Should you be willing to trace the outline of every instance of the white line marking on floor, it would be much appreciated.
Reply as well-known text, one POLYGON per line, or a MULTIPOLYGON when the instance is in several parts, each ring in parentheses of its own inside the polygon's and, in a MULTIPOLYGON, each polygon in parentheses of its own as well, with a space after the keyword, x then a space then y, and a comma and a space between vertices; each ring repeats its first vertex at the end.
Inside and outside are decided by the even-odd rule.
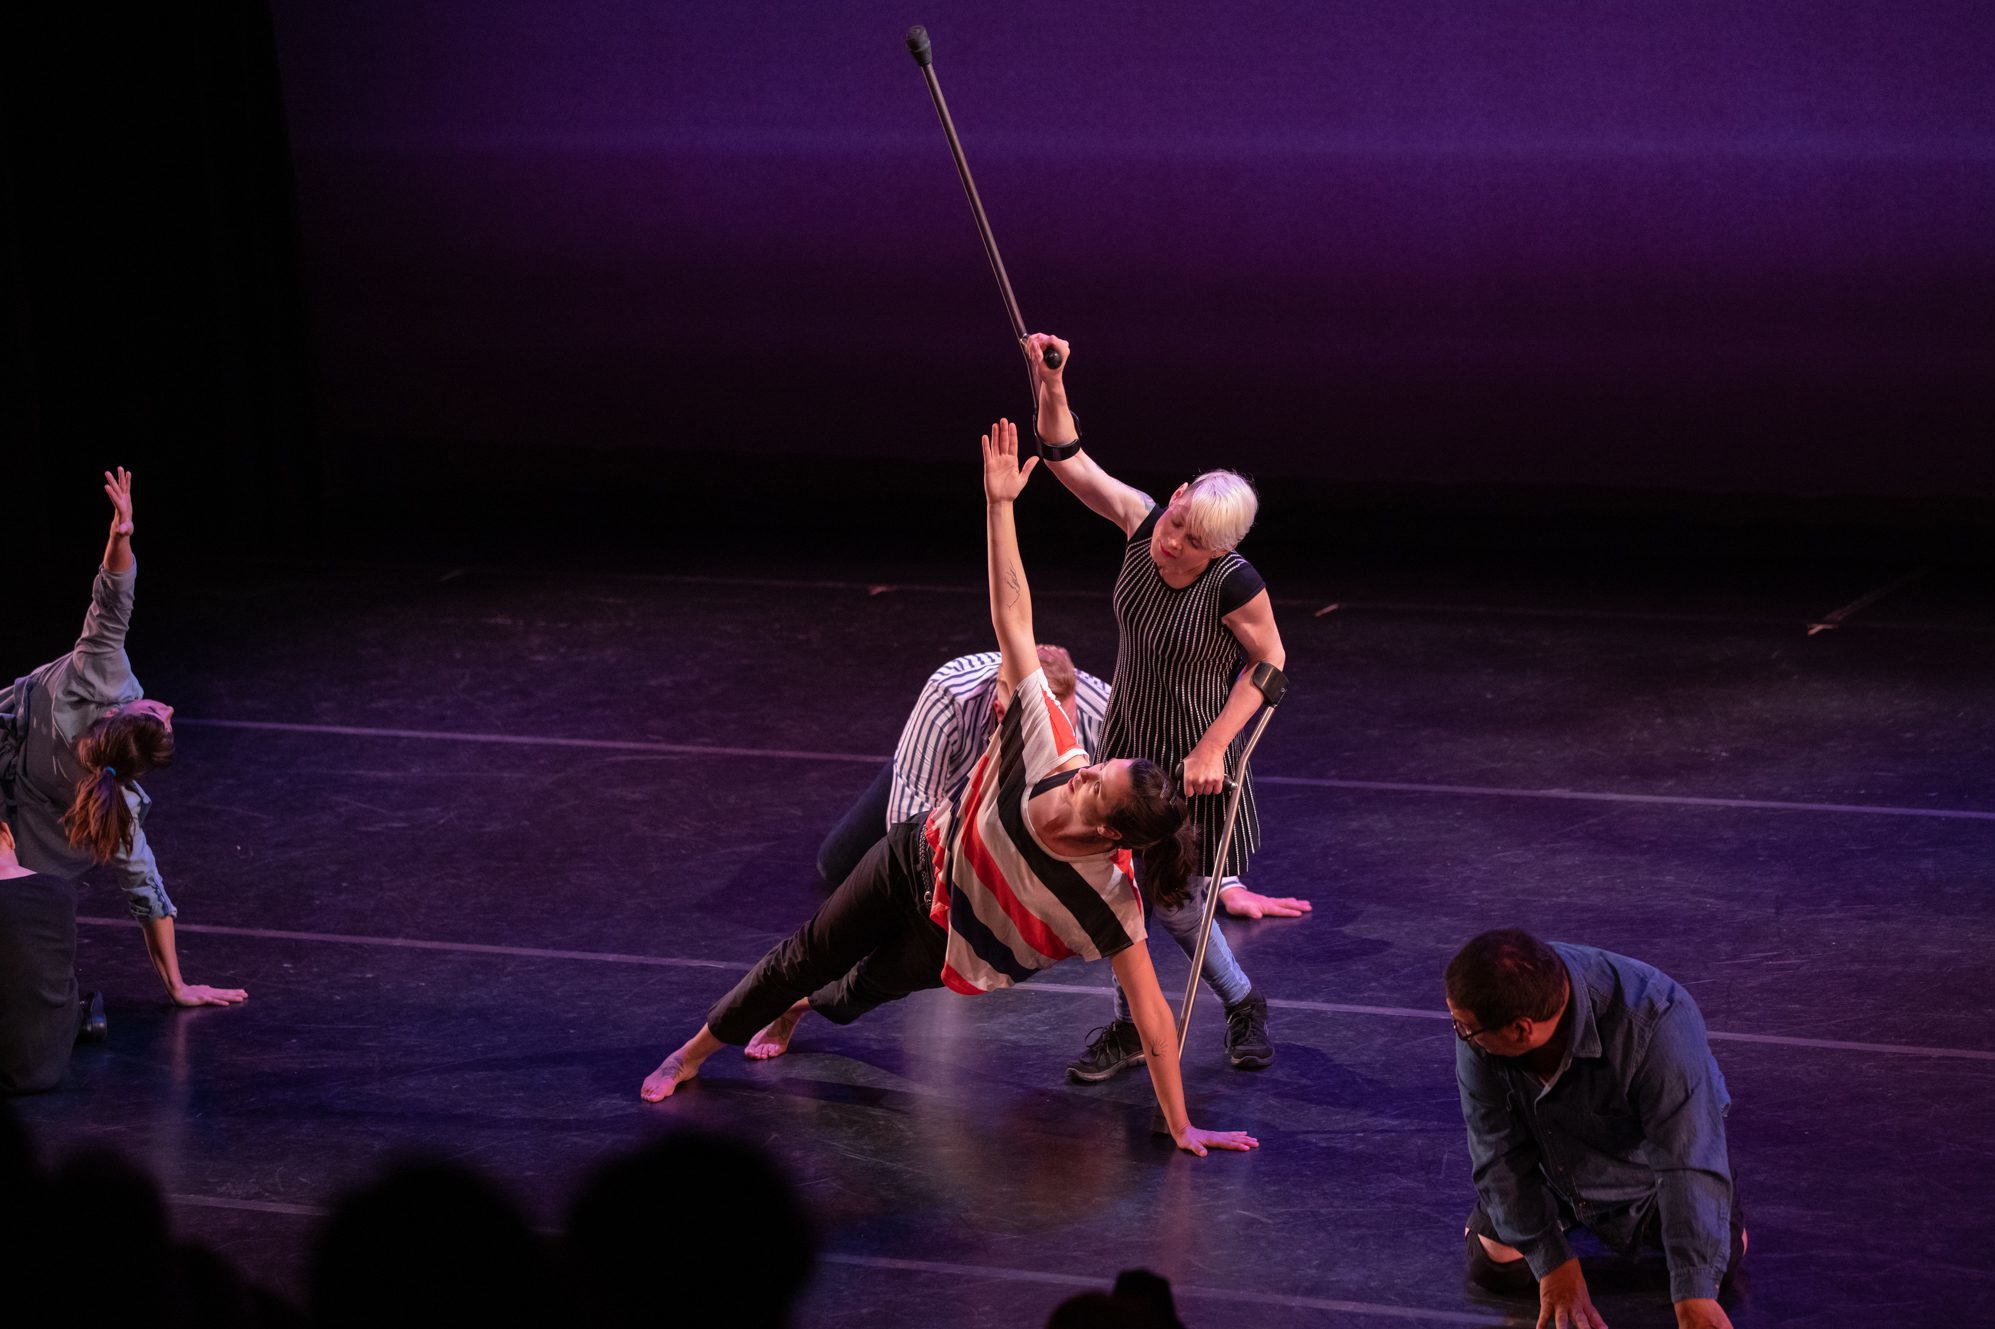
POLYGON ((1922 1046, 1818 1039, 1804 1037, 1707 1031, 1709 1039, 1725 1041, 1861 1052, 1873 1052, 1955 1059, 1995 1061, 1995 1052, 1922 1046))
POLYGON ((1916 582, 1928 574, 1929 568, 1921 568, 1861 596, 1855 600, 1825 615, 1819 620, 1810 624, 1807 629, 1808 637, 1839 627, 1853 615, 1874 604, 1886 596, 1916 582))
MULTIPOLYGON (((530 959, 570 960, 669 968, 699 968, 746 974, 754 962, 670 957, 358 935, 177 923, 176 932, 262 939, 494 955, 530 959)), ((1782 1046, 1995 1062, 1995 1051, 1710 1031, 1712 1039, 1782 1046)), ((1320 1002, 1270 997, 1270 1007, 1311 1012, 1441 1020, 1449 1018, 1444 1010, 1320 1002)), ((1013 991, 1081 995, 1105 1001, 1113 990, 1106 986, 1029 981, 1013 991)), ((129 919, 78 915, 78 925, 136 928, 137 924, 129 919)))
POLYGON ((648 752, 667 755, 718 756, 883 764, 889 759, 885 755, 671 743, 647 740, 612 740, 538 736, 504 733, 486 733, 195 718, 175 716, 175 724, 203 727, 364 737, 595 750, 648 752))
MULTIPOLYGON (((534 959, 571 960, 662 967, 714 969, 740 973, 752 966, 725 961, 442 941, 433 940, 236 927, 211 924, 176 924, 176 931, 262 939, 375 946, 393 948, 483 954, 534 959)), ((77 923, 98 926, 138 926, 126 919, 78 916, 77 923)))
POLYGON ((1995 822, 1995 812, 1975 810, 1923 808, 1898 805, 1869 805, 1605 792, 1371 781, 1255 774, 1258 784, 1420 793, 1740 809, 1899 816, 1995 822))
MULTIPOLYGON (((356 737, 652 753, 662 755, 782 759, 884 765, 887 755, 678 743, 646 740, 616 740, 546 737, 505 733, 486 733, 218 719, 176 716, 176 723, 186 726, 356 737)), ((1259 784, 1395 792, 1740 809, 1876 815, 1995 821, 1995 812, 1971 810, 1626 793, 1357 780, 1255 774, 1259 784)))

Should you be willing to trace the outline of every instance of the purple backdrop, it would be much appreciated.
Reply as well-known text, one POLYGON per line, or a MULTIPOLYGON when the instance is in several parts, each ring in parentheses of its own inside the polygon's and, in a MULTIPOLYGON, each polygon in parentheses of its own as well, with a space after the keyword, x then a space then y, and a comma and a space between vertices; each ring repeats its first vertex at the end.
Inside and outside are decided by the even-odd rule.
POLYGON ((1995 332, 1995 8, 1982 3, 1423 3, 1022 5, 468 0, 276 4, 329 439, 686 446, 913 456, 1023 397, 1000 306, 902 30, 922 21, 1029 321, 1074 338, 1076 390, 1092 433, 1173 468, 1222 459, 1270 475, 1892 493, 1995 492, 1983 441, 1995 332))

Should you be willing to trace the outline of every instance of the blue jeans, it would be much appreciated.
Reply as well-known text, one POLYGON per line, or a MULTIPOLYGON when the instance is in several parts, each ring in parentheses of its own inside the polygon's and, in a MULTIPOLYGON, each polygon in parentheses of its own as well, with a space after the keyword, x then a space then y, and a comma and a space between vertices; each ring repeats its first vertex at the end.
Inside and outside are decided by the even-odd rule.
MULTIPOLYGON (((1201 974, 1205 982, 1227 1007, 1236 1004, 1251 992, 1252 984, 1236 960, 1215 918, 1201 974)), ((1203 918, 1204 894, 1209 885, 1207 878, 1193 877, 1191 894, 1186 902, 1173 910, 1153 904, 1149 916, 1174 938, 1189 958, 1196 953, 1199 928, 1203 918)), ((1132 1018, 1128 1002, 1118 983, 1115 991, 1116 1017, 1123 1020, 1132 1018)))

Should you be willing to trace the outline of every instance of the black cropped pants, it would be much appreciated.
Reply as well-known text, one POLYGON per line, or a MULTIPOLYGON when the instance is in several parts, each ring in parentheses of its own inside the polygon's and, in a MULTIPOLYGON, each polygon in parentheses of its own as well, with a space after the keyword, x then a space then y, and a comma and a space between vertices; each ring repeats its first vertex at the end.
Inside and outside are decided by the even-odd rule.
POLYGON ((946 951, 946 932, 928 917, 933 896, 931 859, 918 819, 896 824, 871 849, 805 925, 766 954, 710 1011, 706 1022, 712 1035, 728 1044, 743 1045, 799 999, 808 997, 812 1011, 845 1025, 882 1004, 939 985, 946 951))

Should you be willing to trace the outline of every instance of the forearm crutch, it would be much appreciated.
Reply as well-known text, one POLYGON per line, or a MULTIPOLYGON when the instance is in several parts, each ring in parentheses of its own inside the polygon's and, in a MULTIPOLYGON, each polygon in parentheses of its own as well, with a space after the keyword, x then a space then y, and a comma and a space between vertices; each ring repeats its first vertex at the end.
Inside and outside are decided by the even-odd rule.
MULTIPOLYGON (((906 35, 905 44, 922 72, 942 127, 1017 341, 1022 347, 1027 331, 952 120, 934 71, 931 43, 924 27, 915 25, 906 35)), ((1057 368, 1061 362, 1061 353, 1049 346, 1044 352, 1044 361, 1049 368, 1057 368)), ((1029 360, 1027 367, 1029 381, 1033 378, 1029 360)))
POLYGON ((1201 983, 1202 970, 1219 901, 1218 877, 1223 874, 1245 789, 1250 758, 1289 684, 1285 673, 1266 661, 1254 665, 1250 680, 1265 699, 1240 755, 1237 770, 1231 781, 1223 828, 1215 854, 1209 859, 1214 865, 1213 877, 1208 880, 1197 947, 1191 958, 1191 969, 1177 1024, 1177 1048, 1182 1061, 1195 1000, 1201 983))

